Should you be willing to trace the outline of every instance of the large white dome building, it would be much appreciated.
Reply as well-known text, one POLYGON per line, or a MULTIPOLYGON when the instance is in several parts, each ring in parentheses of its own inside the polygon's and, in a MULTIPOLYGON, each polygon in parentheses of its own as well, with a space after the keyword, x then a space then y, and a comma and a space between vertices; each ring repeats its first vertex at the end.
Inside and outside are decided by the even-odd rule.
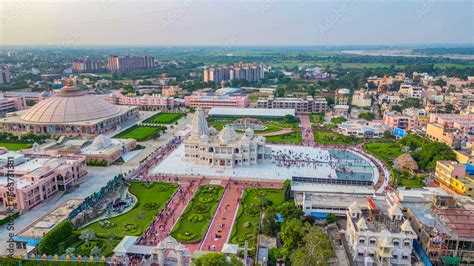
POLYGON ((57 135, 94 135, 106 132, 115 129, 117 125, 131 118, 137 118, 139 115, 137 107, 131 106, 120 106, 114 105, 94 95, 88 94, 83 90, 76 87, 70 79, 67 84, 55 95, 39 102, 31 108, 27 110, 10 113, 7 117, 0 120, 0 130, 17 134, 28 134, 26 133, 57 135))

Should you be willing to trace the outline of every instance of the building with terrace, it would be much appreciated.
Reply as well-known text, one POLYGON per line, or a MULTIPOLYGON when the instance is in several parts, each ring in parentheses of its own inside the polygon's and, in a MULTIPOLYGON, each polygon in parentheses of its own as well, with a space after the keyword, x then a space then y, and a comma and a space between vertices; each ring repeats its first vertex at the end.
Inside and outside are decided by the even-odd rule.
POLYGON ((182 101, 177 101, 175 98, 171 97, 164 96, 157 94, 137 96, 128 96, 118 92, 106 96, 105 99, 111 103, 117 105, 136 106, 140 109, 174 109, 174 108, 182 105, 182 101))
POLYGON ((84 178, 87 173, 86 162, 86 158, 81 156, 60 156, 38 155, 25 155, 20 153, 3 151, 4 153, 0 155, 0 161, 6 161, 8 157, 17 158, 9 165, 13 165, 13 170, 4 165, 0 169, 0 206, 7 208, 12 208, 21 212, 25 212, 54 196, 57 192, 66 190, 78 184, 84 178))
POLYGON ((200 107, 206 109, 210 109, 214 107, 233 108, 245 108, 249 106, 250 101, 249 96, 241 93, 214 93, 198 92, 194 92, 192 95, 184 97, 185 105, 191 107, 196 108, 200 107))
POLYGON ((413 241, 417 237, 408 220, 404 219, 401 206, 393 202, 388 198, 373 199, 369 197, 368 199, 367 209, 361 208, 357 201, 350 205, 346 213, 347 223, 345 235, 352 258, 356 263, 365 263, 365 265, 412 265, 411 260, 413 248, 413 241))
POLYGON ((4 132, 9 132, 15 134, 42 134, 54 136, 63 135, 96 135, 116 129, 117 126, 130 119, 135 119, 139 117, 138 108, 133 106, 120 106, 114 105, 94 95, 87 94, 85 90, 80 89, 74 85, 72 80, 68 80, 68 84, 53 96, 39 102, 29 109, 21 111, 10 113, 4 118, 0 119, 0 130, 4 132))
POLYGON ((461 148, 465 147, 468 143, 472 143, 474 139, 474 113, 468 113, 466 114, 431 114, 427 125, 426 132, 427 137, 431 139, 436 141, 443 142, 452 147, 461 148))
POLYGON ((202 108, 198 108, 193 118, 191 132, 184 142, 185 148, 184 160, 212 167, 230 167, 255 165, 261 162, 272 160, 272 149, 266 146, 265 137, 254 135, 254 131, 250 128, 246 129, 243 135, 239 136, 235 131, 233 127, 229 126, 224 127, 219 133, 213 128, 209 128, 202 108))
POLYGON ((294 109, 296 114, 321 113, 325 113, 328 107, 326 98, 313 98, 312 96, 308 96, 300 98, 290 97, 275 97, 272 95, 266 98, 259 98, 257 101, 257 108, 272 109, 294 109))

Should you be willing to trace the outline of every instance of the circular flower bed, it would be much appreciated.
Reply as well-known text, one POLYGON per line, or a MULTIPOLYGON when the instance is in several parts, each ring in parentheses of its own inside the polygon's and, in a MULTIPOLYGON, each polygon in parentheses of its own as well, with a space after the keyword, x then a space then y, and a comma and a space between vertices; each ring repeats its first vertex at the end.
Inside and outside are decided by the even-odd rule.
POLYGON ((132 233, 136 232, 138 230, 138 226, 136 224, 132 223, 126 223, 128 224, 124 224, 122 228, 125 231, 132 233))
POLYGON ((204 194, 206 195, 201 195, 198 199, 199 201, 204 203, 208 203, 214 200, 214 196, 211 194, 204 194))
POLYGON ((188 221, 195 223, 202 221, 204 217, 202 215, 198 214, 195 214, 191 215, 189 218, 188 216, 188 221))
POLYGON ((200 203, 198 204, 193 207, 193 211, 198 212, 196 213, 201 213, 205 212, 209 210, 209 208, 206 204, 200 203))
POLYGON ((144 204, 142 208, 145 210, 151 210, 155 209, 159 207, 159 204, 155 202, 148 202, 144 204))
POLYGON ((257 208, 253 207, 255 208, 251 208, 247 207, 244 211, 246 215, 251 216, 253 217, 258 216, 259 212, 257 208))

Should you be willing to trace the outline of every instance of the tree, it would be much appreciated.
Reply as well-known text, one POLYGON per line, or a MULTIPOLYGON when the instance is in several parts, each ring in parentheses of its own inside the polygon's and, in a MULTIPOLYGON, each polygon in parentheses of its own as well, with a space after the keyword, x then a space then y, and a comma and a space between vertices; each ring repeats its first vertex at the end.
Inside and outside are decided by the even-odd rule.
POLYGON ((360 113, 358 117, 365 120, 370 121, 374 119, 375 119, 375 115, 374 113, 366 112, 362 112, 364 113, 360 113))
POLYGON ((73 247, 68 247, 65 251, 65 253, 66 255, 73 256, 75 252, 75 248, 73 247))
POLYGON ((319 227, 314 226, 310 228, 308 233, 304 236, 303 241, 305 243, 295 250, 295 251, 291 256, 291 261, 292 265, 329 265, 329 260, 335 257, 335 253, 332 246, 332 241, 328 235, 319 227))
POLYGON ((279 234, 281 239, 283 243, 283 247, 287 248, 288 249, 293 249, 301 244, 305 233, 302 221, 298 219, 290 219, 288 220, 284 220, 286 221, 282 224, 282 228, 280 234, 279 234))
POLYGON ((50 231, 45 235, 43 237, 38 245, 38 252, 41 254, 53 254, 58 253, 58 249, 59 243, 63 241, 67 238, 72 234, 74 229, 73 224, 69 221, 65 221, 58 225, 50 231))
POLYGON ((286 91, 284 87, 280 86, 279 85, 275 92, 275 96, 278 97, 284 97, 286 93, 286 91))
POLYGON ((304 213, 299 207, 295 205, 293 201, 289 202, 286 202, 279 206, 281 207, 278 208, 278 212, 282 214, 284 220, 293 219, 300 219, 304 214, 304 213))
POLYGON ((420 108, 421 104, 420 105, 420 100, 415 98, 408 98, 406 99, 401 101, 400 103, 402 107, 402 109, 411 108, 420 108))
POLYGON ((332 223, 336 222, 336 217, 334 213, 329 213, 326 219, 326 220, 328 223, 332 223))
POLYGON ((238 259, 235 255, 228 256, 223 253, 217 252, 210 252, 193 260, 193 264, 197 266, 235 266, 233 265, 239 266, 243 266, 244 264, 240 261, 238 259))
POLYGON ((91 240, 95 239, 95 232, 93 230, 89 229, 81 231, 81 235, 78 237, 82 240, 86 242, 85 243, 87 246, 91 240))
POLYGON ((279 228, 279 226, 275 219, 276 215, 276 211, 274 207, 270 206, 265 210, 263 219, 262 220, 262 232, 264 235, 271 236, 276 236, 276 234, 279 228))
POLYGON ((99 247, 95 246, 91 249, 91 256, 99 256, 99 255, 101 251, 101 249, 99 247))

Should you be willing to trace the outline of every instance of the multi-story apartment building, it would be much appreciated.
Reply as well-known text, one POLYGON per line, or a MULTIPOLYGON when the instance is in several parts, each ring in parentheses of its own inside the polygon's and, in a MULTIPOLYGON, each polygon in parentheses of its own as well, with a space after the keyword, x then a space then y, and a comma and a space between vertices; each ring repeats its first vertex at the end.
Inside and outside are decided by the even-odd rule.
POLYGON ((360 89, 362 90, 359 90, 355 91, 352 97, 352 104, 353 106, 362 107, 370 107, 372 103, 372 96, 367 91, 360 89))
POLYGON ((435 183, 439 185, 444 188, 447 188, 459 194, 474 197, 474 179, 469 176, 466 170, 466 165, 452 161, 437 161, 435 171, 435 183))
POLYGON ((412 98, 421 99, 424 88, 420 86, 416 86, 409 84, 401 84, 398 93, 405 98, 412 98))
POLYGON ((151 95, 135 96, 128 96, 121 94, 120 92, 112 94, 108 95, 104 98, 108 101, 113 104, 120 105, 137 106, 141 109, 163 109, 161 108, 169 109, 173 109, 183 104, 179 101, 172 97, 163 96, 155 94, 151 95))
POLYGON ((154 57, 145 55, 146 56, 125 56, 121 57, 114 55, 110 55, 108 61, 108 67, 111 72, 124 72, 138 70, 149 69, 155 67, 154 61, 154 57))
POLYGON ((350 90, 345 88, 340 88, 342 89, 338 89, 335 93, 335 104, 338 105, 348 105, 349 101, 350 94, 350 90))
POLYGON ((200 107, 204 109, 210 109, 214 107, 227 107, 240 108, 244 108, 248 107, 250 102, 249 96, 241 93, 226 93, 224 94, 216 93, 194 92, 191 96, 184 96, 185 106, 189 106, 195 108, 200 107))
POLYGON ((100 71, 105 70, 105 66, 104 62, 100 60, 82 59, 75 59, 72 63, 72 70, 76 73, 96 72, 100 71))
POLYGON ((10 83, 11 79, 10 81, 10 73, 8 68, 0 68, 0 84, 3 84, 10 83))
POLYGON ((473 141, 474 135, 474 114, 469 113, 465 114, 431 114, 427 125, 426 132, 427 137, 431 139, 436 141, 443 142, 452 147, 463 148, 469 143, 473 141))
POLYGON ((83 177, 87 174, 86 162, 86 158, 81 156, 59 156, 37 155, 27 156, 22 154, 9 152, 2 150, 0 156, 0 204, 4 207, 11 207, 21 212, 25 212, 54 196, 57 191, 64 191, 78 184, 83 177), (13 171, 7 167, 9 157, 15 158, 13 171), (13 191, 11 189, 8 180, 13 180, 13 191), (13 195, 9 194, 8 191, 13 192, 13 195))
POLYGON ((178 94, 182 92, 182 88, 181 88, 177 86, 167 86, 162 88, 162 95, 168 97, 176 96, 178 94))
POLYGON ((319 113, 324 113, 328 110, 327 100, 324 98, 314 98, 311 96, 306 96, 306 98, 295 98, 275 97, 272 95, 266 98, 259 98, 257 101, 257 108, 280 109, 294 109, 296 114, 319 113))
POLYGON ((250 82, 255 82, 259 80, 264 78, 264 67, 262 63, 243 64, 243 62, 239 62, 241 63, 230 66, 221 66, 211 67, 204 69, 203 76, 205 82, 214 82, 215 84, 219 84, 223 81, 240 80, 246 80, 250 82))
POLYGON ((0 114, 5 114, 5 113, 14 111, 23 110, 26 106, 26 102, 24 98, 22 97, 12 97, 10 98, 0 98, 0 114))
POLYGON ((401 207, 397 204, 392 202, 389 198, 381 199, 376 199, 368 198, 368 209, 362 210, 356 201, 349 207, 346 214, 347 222, 345 235, 350 252, 353 260, 358 263, 367 263, 364 265, 411 265, 411 256, 413 248, 413 241, 417 237, 408 220, 404 219, 401 207))
POLYGON ((26 101, 24 102, 36 103, 49 97, 51 94, 47 92, 24 92, 10 91, 8 92, 0 92, 0 98, 22 98, 26 101))
POLYGON ((388 126, 392 129, 397 128, 405 130, 411 130, 415 128, 416 124, 416 120, 414 117, 396 114, 394 113, 389 113, 384 115, 384 124, 388 126))

